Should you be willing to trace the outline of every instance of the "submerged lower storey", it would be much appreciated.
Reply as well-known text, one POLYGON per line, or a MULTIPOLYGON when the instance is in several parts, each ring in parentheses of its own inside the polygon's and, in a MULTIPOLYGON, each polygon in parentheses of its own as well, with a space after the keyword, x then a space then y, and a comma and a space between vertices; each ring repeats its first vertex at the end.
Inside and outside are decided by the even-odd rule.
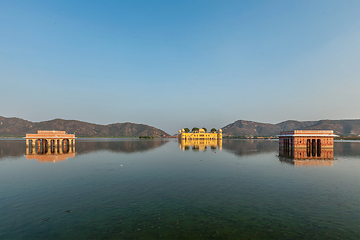
POLYGON ((282 157, 289 157, 295 159, 333 159, 333 137, 308 136, 302 136, 298 137, 294 136, 289 136, 283 137, 279 136, 279 155, 282 157))

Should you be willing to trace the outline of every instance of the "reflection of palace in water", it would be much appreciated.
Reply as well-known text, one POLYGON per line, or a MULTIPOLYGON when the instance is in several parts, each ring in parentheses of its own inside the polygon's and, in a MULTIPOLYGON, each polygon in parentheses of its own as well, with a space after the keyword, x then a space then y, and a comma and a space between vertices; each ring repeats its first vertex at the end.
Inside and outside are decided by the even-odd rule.
POLYGON ((311 165, 309 166, 320 165, 327 166, 333 164, 334 155, 333 148, 333 138, 338 135, 333 135, 333 131, 320 131, 297 130, 293 131, 287 131, 279 133, 279 156, 281 157, 280 161, 288 162, 295 165, 311 165))
POLYGON ((67 158, 75 156, 75 134, 68 134, 64 131, 38 131, 38 134, 26 134, 26 159, 36 159, 40 162, 48 162, 65 161, 67 158))
POLYGON ((208 148, 206 147, 210 147, 210 149, 217 149, 222 150, 222 139, 217 140, 211 139, 193 139, 187 140, 183 139, 179 139, 179 148, 183 150, 189 150, 191 147, 193 150, 204 151, 208 148))

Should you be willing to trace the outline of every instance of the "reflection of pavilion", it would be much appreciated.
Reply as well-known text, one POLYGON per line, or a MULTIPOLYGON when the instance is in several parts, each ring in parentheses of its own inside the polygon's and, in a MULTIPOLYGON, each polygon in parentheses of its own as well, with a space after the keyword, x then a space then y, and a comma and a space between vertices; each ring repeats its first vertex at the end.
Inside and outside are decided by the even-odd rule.
POLYGON ((54 154, 27 154, 26 157, 28 159, 37 159, 39 163, 40 162, 51 162, 66 161, 67 159, 68 158, 75 157, 75 152, 71 152, 73 153, 54 154))
POLYGON ((279 150, 279 156, 287 158, 290 158, 294 160, 311 160, 309 159, 318 160, 333 160, 334 157, 333 148, 321 149, 317 149, 316 151, 312 151, 314 150, 310 148, 295 148, 291 149, 281 148, 279 150))
POLYGON ((332 159, 327 160, 327 159, 318 160, 316 159, 293 159, 280 157, 279 159, 281 163, 282 162, 290 164, 297 166, 333 166, 333 164, 334 160, 332 159))
POLYGON ((217 149, 222 150, 222 139, 217 140, 211 139, 193 139, 191 140, 179 139, 179 148, 183 150, 188 150, 191 148, 194 150, 204 151, 206 150, 208 146, 212 149, 217 149))
POLYGON ((297 166, 333 166, 334 157, 333 148, 318 149, 315 151, 309 148, 302 148, 288 149, 280 148, 279 151, 280 158, 278 159, 282 162, 288 163, 297 166))

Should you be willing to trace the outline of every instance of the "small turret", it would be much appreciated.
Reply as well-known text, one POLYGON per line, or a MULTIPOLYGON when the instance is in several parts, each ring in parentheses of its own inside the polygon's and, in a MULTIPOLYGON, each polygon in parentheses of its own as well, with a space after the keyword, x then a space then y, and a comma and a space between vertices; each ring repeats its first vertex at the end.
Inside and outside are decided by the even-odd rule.
POLYGON ((185 139, 185 129, 181 129, 180 131, 179 129, 179 139, 185 139))

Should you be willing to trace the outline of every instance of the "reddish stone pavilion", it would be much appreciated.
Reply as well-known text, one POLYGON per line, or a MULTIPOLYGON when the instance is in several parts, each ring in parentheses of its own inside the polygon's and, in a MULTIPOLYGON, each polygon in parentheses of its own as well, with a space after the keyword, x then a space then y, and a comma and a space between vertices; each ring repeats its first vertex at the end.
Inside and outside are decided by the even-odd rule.
POLYGON ((333 147, 334 137, 337 137, 332 130, 295 130, 293 131, 283 131, 278 135, 279 139, 279 155, 283 157, 289 157, 295 159, 333 159, 333 147))
POLYGON ((60 154, 72 152, 75 150, 75 134, 68 134, 64 131, 57 131, 53 130, 51 131, 47 131, 39 130, 37 134, 26 134, 26 140, 27 154, 47 154, 60 153, 60 154))

